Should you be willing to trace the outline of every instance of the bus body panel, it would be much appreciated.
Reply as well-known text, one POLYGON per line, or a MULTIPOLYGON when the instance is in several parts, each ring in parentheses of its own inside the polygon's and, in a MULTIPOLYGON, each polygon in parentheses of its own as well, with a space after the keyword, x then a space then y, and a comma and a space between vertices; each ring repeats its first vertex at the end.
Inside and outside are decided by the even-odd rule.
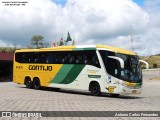
MULTIPOLYGON (((141 84, 137 83, 133 84, 135 83, 126 82, 115 77, 107 73, 104 63, 98 50, 102 49, 103 50, 109 50, 115 52, 124 53, 130 55, 136 55, 136 53, 130 51, 124 50, 119 49, 114 47, 110 47, 102 45, 97 45, 95 49, 98 49, 96 50, 96 54, 97 56, 99 61, 100 67, 95 66, 86 64, 48 64, 26 63, 22 63, 16 62, 15 57, 14 57, 13 78, 13 82, 20 84, 24 84, 25 77, 30 77, 33 82, 34 77, 35 78, 39 78, 41 86, 46 87, 65 88, 69 89, 82 90, 88 91, 90 86, 90 83, 94 81, 99 83, 101 91, 101 92, 105 93, 116 94, 137 94, 141 93, 142 89, 141 88, 141 84)), ((69 51, 86 51, 90 49, 92 50, 94 48, 89 48, 77 47, 79 49, 76 49, 76 46, 70 47, 69 46, 64 49, 64 47, 60 47, 47 49, 23 50, 18 50, 14 53, 25 52, 51 52, 64 51, 62 52, 69 51)))

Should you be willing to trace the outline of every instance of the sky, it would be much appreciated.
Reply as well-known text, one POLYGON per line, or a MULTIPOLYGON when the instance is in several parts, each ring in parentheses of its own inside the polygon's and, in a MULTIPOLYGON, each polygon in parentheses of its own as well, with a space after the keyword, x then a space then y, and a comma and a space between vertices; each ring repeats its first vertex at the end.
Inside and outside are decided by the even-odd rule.
POLYGON ((17 0, 0 0, 0 47, 25 47, 30 44, 32 36, 36 35, 40 35, 44 36, 44 41, 49 43, 51 45, 55 38, 58 43, 61 37, 65 40, 69 31, 72 39, 75 39, 76 45, 100 44, 104 44, 118 47, 126 49, 132 50, 131 33, 133 34, 133 41, 134 51, 138 53, 138 55, 149 55, 160 54, 160 41, 159 43, 160 35, 160 0, 18 0, 18 2, 22 2, 26 1, 25 6, 21 5, 20 6, 14 5, 5 5, 5 2, 17 2, 17 0))

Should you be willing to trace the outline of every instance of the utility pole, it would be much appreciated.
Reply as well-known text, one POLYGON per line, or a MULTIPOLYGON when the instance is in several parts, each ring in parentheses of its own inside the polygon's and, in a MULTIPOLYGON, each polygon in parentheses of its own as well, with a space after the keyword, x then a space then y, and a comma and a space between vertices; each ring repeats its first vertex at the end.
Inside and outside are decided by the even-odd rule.
POLYGON ((131 47, 134 52, 134 48, 133 39, 134 41, 133 36, 133 32, 131 24, 130 26, 130 30, 131 34, 130 32, 131 42, 131 47))

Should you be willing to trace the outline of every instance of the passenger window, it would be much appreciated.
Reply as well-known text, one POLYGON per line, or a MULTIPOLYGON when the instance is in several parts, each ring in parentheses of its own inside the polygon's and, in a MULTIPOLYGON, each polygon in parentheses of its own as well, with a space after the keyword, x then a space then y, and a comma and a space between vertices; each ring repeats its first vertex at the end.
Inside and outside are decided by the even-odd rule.
POLYGON ((100 68, 100 66, 99 61, 97 56, 96 51, 75 51, 69 52, 71 51, 67 51, 63 52, 32 52, 20 53, 16 53, 16 61, 22 63, 37 63, 41 64, 39 63, 46 64, 83 64, 92 65, 100 68))
POLYGON ((62 58, 62 63, 65 64, 68 62, 68 58, 69 57, 65 56, 62 58))
POLYGON ((53 63, 60 64, 67 64, 68 62, 68 57, 67 52, 55 52, 55 62, 53 63))
POLYGON ((40 61, 40 63, 48 63, 49 62, 48 59, 49 58, 48 53, 39 53, 40 61))
POLYGON ((78 64, 82 64, 82 56, 77 56, 76 64, 77 63, 78 64))
POLYGON ((76 60, 75 61, 75 56, 73 54, 70 58, 70 62, 69 60, 70 64, 74 64, 76 60))
POLYGON ((69 64, 83 64, 82 60, 83 62, 83 52, 76 51, 75 53, 74 51, 67 54, 70 54, 68 56, 69 60, 69 64))
POLYGON ((95 66, 100 68, 100 66, 99 61, 97 56, 96 51, 87 51, 86 50, 85 55, 83 63, 86 64, 95 66))
POLYGON ((55 57, 56 61, 54 61, 58 64, 61 64, 62 62, 62 55, 60 54, 56 54, 56 59, 55 57))
POLYGON ((87 56, 85 56, 84 59, 84 64, 89 64, 89 61, 87 56))

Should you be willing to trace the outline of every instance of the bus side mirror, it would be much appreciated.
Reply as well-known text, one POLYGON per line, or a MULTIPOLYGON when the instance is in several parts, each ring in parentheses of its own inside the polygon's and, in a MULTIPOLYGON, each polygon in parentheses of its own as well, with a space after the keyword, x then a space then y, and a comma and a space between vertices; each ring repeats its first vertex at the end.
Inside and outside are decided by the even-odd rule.
POLYGON ((120 58, 115 56, 108 56, 108 58, 114 59, 118 61, 119 61, 120 65, 123 70, 124 67, 124 63, 123 59, 120 58))
POLYGON ((149 65, 146 61, 142 60, 139 60, 139 62, 141 62, 145 64, 146 66, 147 71, 149 69, 149 65))

